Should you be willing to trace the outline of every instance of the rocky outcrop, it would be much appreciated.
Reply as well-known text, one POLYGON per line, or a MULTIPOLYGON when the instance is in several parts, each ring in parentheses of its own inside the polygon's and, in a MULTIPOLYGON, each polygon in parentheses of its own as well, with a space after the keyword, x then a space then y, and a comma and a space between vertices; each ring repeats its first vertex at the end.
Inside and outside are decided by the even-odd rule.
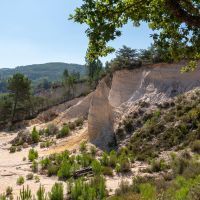
POLYGON ((123 116, 133 111, 136 107, 136 103, 140 101, 148 102, 151 105, 162 103, 177 95, 184 93, 196 87, 200 87, 200 64, 196 71, 182 74, 180 71, 185 64, 184 62, 176 64, 159 64, 132 70, 125 70, 117 71, 114 73, 112 78, 106 77, 101 80, 95 91, 90 94, 77 104, 73 106, 68 110, 67 110, 63 116, 67 119, 79 116, 88 116, 88 133, 91 142, 103 149, 108 149, 113 145, 115 136, 114 132, 114 128, 123 116))
MULTIPOLYGON (((107 82, 104 78, 99 84, 95 91, 91 100, 90 105, 88 117, 88 131, 89 137, 91 142, 97 146, 102 148, 108 150, 114 146, 114 141, 115 141, 114 137, 113 122, 114 124, 113 117, 113 108, 109 101, 110 86, 109 83, 112 80, 107 80, 107 82)), ((106 78, 109 79, 109 77, 106 78)))

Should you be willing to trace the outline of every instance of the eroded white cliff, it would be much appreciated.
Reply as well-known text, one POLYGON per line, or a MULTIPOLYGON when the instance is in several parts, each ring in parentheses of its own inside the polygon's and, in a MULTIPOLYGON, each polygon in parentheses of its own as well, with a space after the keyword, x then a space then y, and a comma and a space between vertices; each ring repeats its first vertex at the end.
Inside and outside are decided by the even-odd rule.
POLYGON ((142 67, 134 70, 123 70, 115 72, 112 78, 108 77, 102 79, 94 92, 65 112, 64 116, 68 118, 79 116, 88 116, 88 133, 91 142, 104 149, 108 149, 113 144, 114 132, 114 127, 122 117, 135 109, 136 102, 141 101, 145 101, 151 104, 160 103, 180 94, 200 86, 200 68, 193 72, 183 74, 180 72, 181 68, 186 63, 180 63, 176 64, 159 64, 151 66, 142 67))

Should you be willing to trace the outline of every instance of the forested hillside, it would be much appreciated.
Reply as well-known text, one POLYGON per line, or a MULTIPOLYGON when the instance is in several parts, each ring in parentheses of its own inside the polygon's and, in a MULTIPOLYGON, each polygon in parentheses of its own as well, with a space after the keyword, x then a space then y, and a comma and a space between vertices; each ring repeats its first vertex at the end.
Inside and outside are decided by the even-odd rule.
POLYGON ((69 72, 79 72, 81 76, 84 76, 86 74, 86 70, 84 66, 82 65, 75 64, 59 63, 47 63, 45 64, 36 64, 24 66, 20 66, 13 69, 7 68, 0 69, 0 92, 5 92, 5 80, 9 77, 16 73, 21 73, 28 77, 32 82, 35 86, 43 80, 46 79, 49 81, 57 81, 61 79, 63 72, 66 68, 69 72))
POLYGON ((48 78, 48 80, 54 81, 60 79, 62 75, 64 70, 66 69, 70 72, 74 72, 73 71, 81 73, 79 74, 81 75, 85 75, 86 71, 85 72, 85 67, 82 65, 75 64, 61 63, 47 63, 45 64, 36 64, 24 66, 19 66, 13 69, 3 68, 5 69, 0 69, 0 77, 4 79, 9 77, 16 73, 21 73, 25 75, 30 79, 33 81, 36 81, 40 79, 47 78, 48 78))

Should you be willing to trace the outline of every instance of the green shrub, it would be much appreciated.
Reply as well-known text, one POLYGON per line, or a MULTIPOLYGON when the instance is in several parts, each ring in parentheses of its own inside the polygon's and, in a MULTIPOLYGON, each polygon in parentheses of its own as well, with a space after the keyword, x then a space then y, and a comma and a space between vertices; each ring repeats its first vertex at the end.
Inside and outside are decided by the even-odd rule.
POLYGON ((189 166, 191 160, 186 158, 185 158, 184 154, 182 154, 178 156, 173 156, 172 159, 171 164, 173 173, 175 176, 178 175, 182 175, 187 167, 189 166))
POLYGON ((39 132, 40 137, 41 136, 45 134, 45 129, 40 129, 39 132))
POLYGON ((47 130, 46 128, 45 132, 47 136, 51 136, 56 135, 59 131, 56 125, 52 124, 50 124, 47 126, 47 130))
POLYGON ((27 187, 25 190, 24 186, 22 190, 20 190, 20 200, 32 200, 32 196, 31 191, 27 185, 27 187))
POLYGON ((194 178, 198 175, 200 174, 200 164, 198 160, 194 159, 190 160, 189 160, 188 164, 185 168, 183 172, 183 176, 187 178, 194 178))
POLYGON ((90 152, 92 156, 96 156, 97 150, 95 146, 91 146, 90 148, 90 152))
POLYGON ((6 196, 11 196, 13 191, 13 188, 9 186, 6 188, 6 196))
POLYGON ((103 175, 108 176, 113 176, 113 169, 110 167, 104 166, 102 169, 102 171, 103 175))
POLYGON ((45 143, 46 148, 50 147, 53 143, 53 141, 51 141, 47 140, 45 143))
MULTIPOLYGON (((188 195, 189 191, 193 184, 193 180, 187 180, 184 178, 180 176, 179 176, 174 180, 173 181, 170 187, 165 191, 164 198, 166 199, 173 200, 175 199, 180 200, 184 199, 186 200, 188 195)), ((192 198, 191 200, 193 200, 192 198)))
POLYGON ((45 190, 44 186, 40 185, 40 186, 37 192, 37 200, 47 200, 48 199, 46 193, 45 195, 45 190))
POLYGON ((200 196, 200 184, 196 184, 192 186, 189 191, 188 196, 188 200, 199 200, 200 196))
POLYGON ((107 195, 106 189, 105 182, 104 178, 100 176, 99 176, 92 178, 89 182, 85 182, 83 179, 79 179, 74 182, 75 183, 71 185, 70 192, 70 198, 74 200, 80 200, 78 199, 85 200, 90 200, 101 199, 105 199, 105 198, 107 195))
POLYGON ((36 183, 40 182, 40 180, 39 176, 36 175, 34 178, 36 183))
POLYGON ((109 166, 109 157, 107 153, 105 152, 104 152, 101 158, 101 164, 104 166, 109 166))
POLYGON ((66 151, 60 154, 56 154, 49 156, 49 159, 52 160, 50 161, 55 160, 56 164, 61 165, 61 164, 63 161, 64 160, 69 160, 70 156, 69 157, 69 153, 70 152, 66 151))
POLYGON ((45 142, 41 142, 40 144, 40 148, 46 148, 46 143, 45 142))
POLYGON ((15 153, 16 151, 16 147, 15 146, 11 146, 9 150, 10 150, 10 153, 15 153))
POLYGON ((200 154, 200 140, 195 140, 197 141, 194 141, 191 147, 192 151, 196 153, 200 154))
POLYGON ((122 156, 119 160, 120 170, 121 173, 126 173, 130 171, 131 170, 131 166, 128 158, 123 156, 123 158, 122 156))
POLYGON ((87 187, 87 183, 86 185, 82 179, 78 179, 77 181, 76 179, 73 185, 71 185, 70 190, 70 195, 71 199, 78 200, 78 199, 82 199, 84 200, 84 198, 82 196, 83 190, 85 191, 87 187))
POLYGON ((25 181, 23 176, 19 176, 17 180, 17 185, 23 185, 25 181))
POLYGON ((141 199, 140 195, 132 192, 127 192, 129 193, 126 193, 120 196, 115 196, 117 195, 109 197, 108 200, 141 200, 141 199))
POLYGON ((187 178, 193 178, 200 174, 200 164, 196 158, 189 157, 182 153, 180 156, 172 158, 172 160, 171 164, 173 172, 175 176, 180 175, 181 175, 187 178))
POLYGON ((97 176, 92 179, 91 180, 89 184, 90 184, 90 187, 94 187, 94 188, 96 191, 97 197, 100 199, 105 199, 105 198, 107 195, 105 180, 103 176, 97 176))
POLYGON ((31 134, 31 138, 33 143, 38 143, 40 140, 40 136, 37 130, 36 131, 36 127, 34 127, 31 134))
POLYGON ((156 190, 155 186, 152 185, 148 183, 144 183, 146 184, 142 184, 138 187, 140 188, 140 192, 142 199, 147 200, 155 200, 156 198, 156 190))
POLYGON ((91 156, 90 154, 84 153, 83 154, 78 156, 77 159, 78 159, 78 163, 81 164, 82 167, 89 167, 93 160, 94 160, 91 156))
POLYGON ((68 125, 70 130, 75 130, 76 126, 77 125, 73 122, 69 122, 68 125))
POLYGON ((34 160, 31 167, 33 172, 36 173, 38 172, 38 163, 34 160))
POLYGON ((126 119, 128 120, 124 120, 124 126, 127 133, 130 133, 134 130, 133 121, 132 119, 126 119))
POLYGON ((59 183, 55 183, 52 188, 50 193, 49 194, 49 200, 64 200, 64 196, 63 185, 59 183))
POLYGON ((116 131, 116 136, 121 140, 125 138, 125 132, 123 128, 119 127, 116 131))
POLYGON ((79 119, 75 120, 75 124, 78 128, 78 126, 82 126, 84 122, 83 118, 77 118, 79 119))
POLYGON ((100 175, 102 170, 101 164, 98 160, 94 160, 91 165, 92 167, 92 169, 95 175, 100 175))
POLYGON ((118 189, 117 190, 116 188, 115 195, 120 196, 121 196, 131 191, 131 187, 129 183, 127 181, 123 181, 123 179, 120 184, 118 189))
POLYGON ((50 159, 46 157, 47 158, 42 159, 40 162, 42 170, 47 169, 50 164, 51 164, 51 160, 50 159))
POLYGON ((132 184, 131 187, 133 192, 135 193, 139 193, 140 191, 139 185, 140 186, 142 184, 147 182, 146 178, 145 177, 137 176, 135 178, 134 176, 132 180, 132 184))
POLYGON ((29 161, 33 162, 34 160, 38 158, 38 154, 37 150, 31 149, 29 151, 28 157, 29 161))
POLYGON ((81 142, 80 147, 80 151, 83 153, 87 151, 87 143, 88 142, 85 141, 81 142))
POLYGON ((53 141, 46 140, 48 141, 42 142, 40 144, 40 148, 46 148, 50 147, 53 143, 53 141))
POLYGON ((172 168, 174 175, 182 175, 187 167, 188 167, 189 163, 189 160, 186 159, 181 157, 178 157, 173 160, 172 161, 172 168))
POLYGON ((110 153, 109 164, 109 166, 115 168, 116 167, 117 159, 117 155, 115 151, 113 149, 110 153))
POLYGON ((17 146, 16 151, 18 152, 22 151, 22 146, 17 146))
POLYGON ((66 160, 63 160, 63 161, 59 170, 58 169, 58 174, 57 174, 60 179, 66 179, 70 178, 72 174, 70 173, 72 172, 71 165, 68 160, 64 159, 66 160))
POLYGON ((190 160, 192 158, 190 154, 191 153, 186 150, 185 149, 182 153, 181 151, 180 157, 182 157, 182 158, 190 160))
POLYGON ((120 173, 120 169, 121 169, 119 164, 117 164, 115 168, 115 171, 118 173, 120 173))
POLYGON ((48 176, 50 176, 57 175, 59 168, 57 165, 52 164, 48 166, 48 176))
POLYGON ((33 173, 29 173, 28 175, 27 173, 26 179, 29 180, 33 180, 33 176, 34 178, 33 173))
POLYGON ((68 126, 66 125, 65 124, 57 135, 56 137, 58 138, 62 138, 66 137, 70 134, 70 130, 68 126))
POLYGON ((7 198, 5 194, 0 194, 0 200, 7 200, 7 198))
POLYGON ((151 171, 154 172, 159 172, 165 170, 167 166, 166 167, 165 161, 161 159, 162 160, 153 160, 151 163, 151 171))

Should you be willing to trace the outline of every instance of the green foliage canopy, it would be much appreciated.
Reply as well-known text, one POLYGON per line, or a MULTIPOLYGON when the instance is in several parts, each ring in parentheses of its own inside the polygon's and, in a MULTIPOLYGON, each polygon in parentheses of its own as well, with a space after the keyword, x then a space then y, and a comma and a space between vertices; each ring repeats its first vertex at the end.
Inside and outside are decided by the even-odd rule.
POLYGON ((140 60, 138 51, 135 49, 131 49, 130 47, 124 46, 116 52, 116 58, 111 61, 111 68, 116 69, 121 68, 123 66, 125 68, 135 68, 141 66, 141 62, 140 60))
POLYGON ((86 59, 86 65, 85 65, 87 69, 87 73, 90 85, 92 85, 94 82, 94 85, 96 85, 98 81, 101 76, 101 74, 103 71, 103 66, 102 62, 98 59, 91 61, 86 59))
POLYGON ((110 41, 121 35, 120 27, 121 28, 131 20, 134 26, 139 26, 141 22, 147 22, 149 27, 156 32, 152 36, 156 45, 168 50, 173 58, 177 60, 184 59, 198 59, 200 56, 199 48, 200 50, 200 4, 199 0, 140 0, 83 0, 83 4, 75 10, 75 14, 69 17, 80 24, 87 24, 88 26, 86 33, 89 39, 89 43, 87 55, 87 59, 93 60, 101 56, 105 56, 113 51, 114 49, 106 44, 110 41))

